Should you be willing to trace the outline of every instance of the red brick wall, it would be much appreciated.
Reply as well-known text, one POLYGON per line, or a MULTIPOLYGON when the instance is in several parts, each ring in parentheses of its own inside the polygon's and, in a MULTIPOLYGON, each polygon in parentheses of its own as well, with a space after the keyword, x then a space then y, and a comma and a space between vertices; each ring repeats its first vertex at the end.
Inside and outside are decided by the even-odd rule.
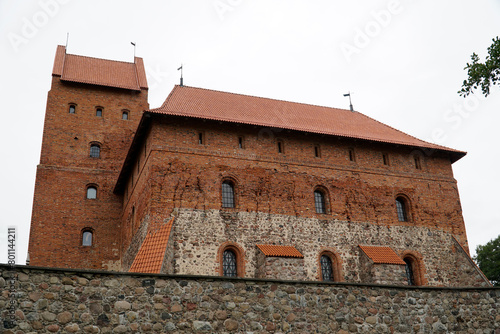
POLYGON ((79 84, 61 82, 58 77, 53 77, 52 86, 48 96, 40 162, 37 171, 29 246, 30 264, 34 265, 77 268, 119 269, 120 251, 120 220, 122 209, 121 197, 113 194, 115 183, 143 111, 148 108, 147 91, 136 92, 127 90, 79 84), (81 232, 83 228, 91 228, 94 232, 93 247, 81 247, 81 232), (91 158, 89 154, 90 142, 98 142, 101 146, 100 158, 91 158), (96 200, 86 199, 86 188, 88 184, 94 184, 98 189, 96 200), (76 114, 69 114, 69 108, 70 103, 76 104, 76 114), (122 110, 129 110, 129 120, 122 120, 122 110), (103 108, 102 118, 96 116, 96 106, 103 108))
MULTIPOLYGON (((148 138, 152 151, 147 162, 148 167, 147 182, 152 198, 142 197, 152 208, 165 216, 174 208, 221 209, 221 183, 224 178, 233 178, 236 184, 236 208, 228 211, 254 211, 326 219, 369 222, 375 224, 392 226, 396 225, 419 226, 440 229, 454 234, 462 243, 467 244, 456 182, 452 173, 450 160, 445 153, 436 152, 431 156, 421 155, 422 170, 416 169, 414 163, 415 150, 406 147, 335 138, 289 131, 264 129, 257 127, 222 124, 218 122, 185 120, 181 118, 171 118, 167 121, 156 122, 148 138), (327 214, 316 214, 313 193, 316 186, 320 186, 327 191, 327 214), (409 199, 409 222, 398 222, 395 200, 400 193, 409 199), (284 154, 277 153, 276 137, 284 142, 284 154), (390 166, 383 165, 381 153, 389 153, 390 166), (314 157, 314 144, 321 146, 321 158, 314 157), (355 149, 356 162, 349 161, 349 148, 355 149), (198 132, 204 133, 205 145, 198 144, 198 132), (238 148, 238 137, 244 137, 244 149, 238 148)), ((130 181, 126 191, 133 196, 133 188, 130 181)), ((147 181, 136 177, 134 188, 139 183, 147 181)))

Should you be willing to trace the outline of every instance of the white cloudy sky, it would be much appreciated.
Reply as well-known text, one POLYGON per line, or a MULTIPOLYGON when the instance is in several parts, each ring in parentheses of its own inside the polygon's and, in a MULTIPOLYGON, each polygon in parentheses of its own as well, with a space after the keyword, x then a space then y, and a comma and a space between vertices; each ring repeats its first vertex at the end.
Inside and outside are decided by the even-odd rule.
POLYGON ((0 262, 6 262, 7 226, 16 226, 18 238, 17 262, 23 264, 26 257, 36 166, 39 160, 46 100, 56 46, 65 43, 69 31, 68 53, 120 60, 133 61, 132 41, 137 43, 137 55, 144 58, 150 87, 150 107, 158 107, 178 81, 177 67, 184 63, 184 83, 191 86, 335 107, 348 108, 348 100, 342 95, 351 90, 355 109, 378 120, 423 139, 468 152, 467 156, 454 164, 454 173, 458 182, 471 251, 500 234, 500 215, 496 208, 500 201, 498 172, 499 156, 495 151, 500 138, 500 88, 496 87, 486 100, 479 93, 466 100, 456 94, 466 76, 463 68, 473 51, 483 59, 493 37, 500 35, 500 0, 457 1, 403 0, 323 1, 225 0, 113 1, 91 0, 0 0, 0 81, 1 103, 0 134, 4 152, 0 170, 0 262))

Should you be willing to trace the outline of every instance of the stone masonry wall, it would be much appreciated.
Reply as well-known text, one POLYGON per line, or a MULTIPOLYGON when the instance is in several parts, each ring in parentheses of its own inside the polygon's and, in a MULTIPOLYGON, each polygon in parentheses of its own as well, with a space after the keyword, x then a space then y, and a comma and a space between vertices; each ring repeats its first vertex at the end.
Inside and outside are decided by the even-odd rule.
POLYGON ((245 272, 244 277, 255 277, 257 262, 256 256, 257 244, 264 244, 294 246, 304 255, 304 268, 307 280, 320 280, 319 265, 318 258, 323 251, 328 250, 339 256, 342 263, 342 275, 344 282, 367 282, 363 275, 367 273, 360 262, 362 252, 357 245, 382 245, 391 247, 401 257, 409 252, 421 260, 422 281, 431 286, 484 286, 488 284, 448 233, 424 227, 408 226, 383 227, 367 223, 359 223, 334 220, 323 220, 282 215, 261 214, 242 212, 228 212, 224 210, 199 210, 179 209, 174 212, 175 217, 171 237, 174 241, 174 273, 179 274, 206 275, 219 275, 217 256, 220 246, 229 241, 239 246, 244 251, 245 272))
POLYGON ((257 272, 255 277, 259 278, 274 279, 299 280, 305 280, 306 276, 304 268, 304 259, 302 258, 278 257, 266 256, 261 253, 257 255, 257 272))
POLYGON ((500 334, 500 288, 421 288, 318 282, 306 282, 210 277, 154 275, 44 268, 0 265, 0 331, 5 334, 40 333, 214 333, 362 333, 457 333, 500 334), (10 277, 17 276, 12 287, 10 277), (9 321, 11 314, 14 318, 13 327, 9 321))

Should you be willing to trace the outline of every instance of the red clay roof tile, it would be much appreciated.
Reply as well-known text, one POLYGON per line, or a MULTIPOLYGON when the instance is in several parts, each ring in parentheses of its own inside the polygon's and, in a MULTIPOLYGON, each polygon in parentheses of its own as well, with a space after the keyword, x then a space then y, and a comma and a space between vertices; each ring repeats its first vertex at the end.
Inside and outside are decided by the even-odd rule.
POLYGON ((160 273, 167 245, 174 220, 173 217, 167 224, 163 224, 160 228, 154 231, 149 231, 138 252, 128 272, 153 273, 160 273))
POLYGON ((283 257, 293 257, 302 258, 304 257, 295 247, 291 246, 269 245, 256 245, 266 256, 283 257))
POLYGON ((135 59, 135 63, 117 61, 67 54, 64 46, 58 46, 54 63, 53 71, 53 75, 61 77, 61 80, 65 81, 90 84, 134 90, 148 89, 143 60, 137 57, 135 59))
POLYGON ((358 245, 362 250, 374 263, 381 264, 395 264, 404 265, 406 264, 390 247, 374 246, 358 245))
POLYGON ((170 115, 184 116, 262 126, 289 129, 315 133, 362 139, 373 141, 442 150, 455 153, 455 161, 464 156, 465 152, 426 142, 404 133, 360 113, 347 110, 271 99, 176 85, 160 108, 150 109, 151 113, 170 115))

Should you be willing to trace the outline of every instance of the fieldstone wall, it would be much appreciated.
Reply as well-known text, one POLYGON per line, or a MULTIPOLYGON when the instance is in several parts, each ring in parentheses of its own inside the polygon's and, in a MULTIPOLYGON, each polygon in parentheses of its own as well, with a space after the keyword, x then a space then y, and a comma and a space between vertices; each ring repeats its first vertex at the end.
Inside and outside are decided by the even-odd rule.
POLYGON ((500 334, 500 288, 423 288, 322 282, 308 282, 210 277, 154 275, 17 266, 0 265, 0 331, 5 334, 38 333, 273 333, 457 333, 500 334))
MULTIPOLYGON (((326 250, 334 252, 342 264, 341 276, 345 282, 394 284, 399 281, 406 285, 404 278, 399 277, 401 269, 392 274, 394 280, 388 278, 384 281, 382 276, 378 281, 372 281, 371 268, 367 268, 361 263, 363 254, 358 245, 390 246, 399 256, 410 253, 421 260, 420 274, 425 285, 438 286, 485 286, 489 284, 474 265, 452 235, 441 230, 418 226, 380 226, 367 222, 342 221, 333 219, 327 220, 250 212, 238 212, 223 210, 206 210, 176 209, 173 214, 175 218, 171 237, 174 241, 173 273, 195 275, 219 275, 217 257, 220 246, 229 241, 238 245, 244 253, 245 270, 244 277, 253 278, 257 271, 257 244, 265 244, 293 246, 304 255, 305 280, 320 280, 319 255, 326 250)), ((297 279, 286 275, 284 271, 279 279, 297 279)))
POLYGON ((285 277, 290 280, 305 280, 306 276, 304 268, 304 258, 281 257, 265 256, 262 252, 258 251, 257 256, 257 271, 255 277, 259 278, 278 279, 285 277))

